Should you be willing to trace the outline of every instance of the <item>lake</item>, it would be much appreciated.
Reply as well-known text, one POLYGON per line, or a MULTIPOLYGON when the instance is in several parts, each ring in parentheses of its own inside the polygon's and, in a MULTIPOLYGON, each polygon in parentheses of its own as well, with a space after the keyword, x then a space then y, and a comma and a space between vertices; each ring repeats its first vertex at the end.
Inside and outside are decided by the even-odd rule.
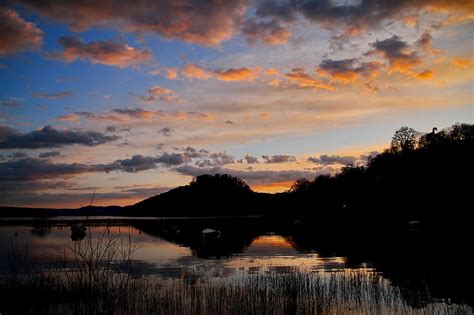
MULTIPOLYGON (((150 218, 142 219, 101 217, 92 219, 64 217, 46 221, 30 221, 4 220, 0 226, 0 272, 4 278, 12 274, 12 264, 23 265, 33 268, 49 270, 56 268, 58 261, 74 269, 75 248, 102 237, 113 240, 117 246, 133 251, 132 265, 126 270, 136 278, 153 279, 153 283, 168 286, 192 279, 193 283, 236 283, 247 286, 246 280, 258 278, 272 286, 279 286, 274 277, 288 277, 297 274, 312 278, 325 288, 334 284, 335 300, 346 301, 342 305, 330 304, 331 312, 337 309, 347 311, 356 300, 368 304, 361 312, 372 312, 372 304, 382 303, 378 310, 427 313, 472 312, 472 296, 463 289, 471 284, 456 279, 460 270, 450 269, 454 264, 458 269, 470 262, 447 263, 442 251, 433 252, 426 244, 422 233, 410 231, 404 232, 403 237, 381 243, 370 244, 362 235, 349 238, 336 232, 318 232, 297 221, 278 220, 270 222, 262 218, 226 218, 162 219, 150 218), (71 226, 81 221, 86 233, 76 233, 72 233, 71 226), (385 295, 388 302, 380 302, 378 295, 385 295), (444 266, 443 270, 437 269, 440 263, 444 266), (437 257, 438 261, 432 262, 431 257, 437 257)), ((464 269, 464 274, 467 279, 472 275, 464 269)))

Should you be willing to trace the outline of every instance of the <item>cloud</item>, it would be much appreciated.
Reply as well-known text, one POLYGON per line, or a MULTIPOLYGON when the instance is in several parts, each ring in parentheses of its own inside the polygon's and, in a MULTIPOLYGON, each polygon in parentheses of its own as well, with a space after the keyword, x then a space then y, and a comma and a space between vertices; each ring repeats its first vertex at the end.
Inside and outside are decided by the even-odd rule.
POLYGON ((14 97, 10 97, 7 99, 1 100, 0 102, 0 106, 3 107, 17 107, 22 105, 22 99, 14 97))
POLYGON ((87 60, 95 64, 102 64, 112 66, 116 66, 120 68, 135 67, 141 64, 151 61, 152 55, 150 49, 145 49, 141 50, 120 42, 104 41, 94 41, 89 43, 85 43, 80 39, 76 37, 60 37, 59 42, 63 47, 63 51, 50 53, 51 57, 62 60, 66 62, 72 62, 78 59, 87 60))
POLYGON ((80 119, 79 115, 72 113, 73 114, 68 114, 57 116, 55 120, 59 122, 66 122, 75 123, 79 121, 80 119))
POLYGON ((153 102, 158 101, 173 102, 177 100, 175 93, 171 90, 156 85, 156 86, 151 87, 148 91, 148 95, 146 96, 139 96, 139 99, 146 102, 153 102))
POLYGON ((159 101, 166 102, 174 102, 178 100, 178 98, 174 92, 169 89, 161 87, 162 86, 156 85, 148 89, 148 95, 144 96, 139 96, 138 98, 145 102, 155 102, 159 101))
POLYGON ((162 155, 158 157, 157 161, 167 166, 171 166, 180 165, 190 161, 190 158, 186 155, 182 153, 168 153, 166 152, 162 154, 162 155))
POLYGON ((390 38, 383 40, 378 40, 370 44, 374 48, 365 54, 370 55, 379 55, 388 61, 390 66, 390 72, 395 72, 406 73, 410 71, 413 67, 420 65, 422 61, 414 49, 409 45, 398 36, 395 35, 390 38))
POLYGON ((265 70, 265 74, 270 76, 272 75, 276 75, 280 74, 280 71, 278 69, 274 68, 269 68, 265 70))
POLYGON ((155 157, 139 155, 134 155, 129 159, 120 159, 113 162, 109 164, 103 165, 96 165, 99 170, 107 172, 121 170, 119 171, 134 173, 148 170, 157 168, 157 164, 159 161, 159 159, 155 157))
POLYGON ((56 157, 60 155, 60 152, 58 151, 46 151, 48 152, 43 152, 39 154, 39 158, 45 158, 56 157))
MULTIPOLYGON (((20 151, 8 157, 12 159, 0 163, 0 182, 33 181, 39 181, 48 179, 65 178, 69 178, 81 174, 103 172, 107 173, 116 171, 120 172, 135 173, 155 169, 160 166, 169 167, 183 166, 193 161, 202 168, 220 166, 234 162, 233 157, 225 153, 215 153, 204 150, 199 150, 192 147, 174 148, 180 152, 165 152, 157 156, 146 156, 138 154, 134 155, 130 158, 113 160, 113 162, 102 164, 62 163, 54 163, 47 159, 59 155, 59 151, 41 152, 38 158, 28 157, 20 151)), ((32 148, 31 145, 26 148, 32 148)))
POLYGON ((232 68, 225 70, 218 70, 214 71, 215 75, 216 75, 216 79, 223 81, 254 81, 260 69, 259 67, 251 68, 245 67, 241 67, 243 68, 235 68, 237 69, 232 68))
POLYGON ((285 155, 271 155, 273 156, 262 155, 262 159, 264 159, 265 163, 281 163, 294 162, 296 161, 296 157, 295 156, 285 155))
POLYGON ((6 7, 0 6, 0 55, 4 55, 13 54, 24 50, 39 49, 42 44, 43 34, 41 30, 37 28, 35 24, 30 22, 26 22, 16 11, 6 7))
POLYGON ((285 78, 291 83, 295 84, 297 87, 304 88, 322 89, 324 90, 333 91, 334 87, 329 84, 322 81, 318 79, 312 77, 305 73, 303 69, 298 68, 294 68, 290 73, 285 73, 285 78))
POLYGON ((58 178, 67 178, 81 174, 87 173, 120 171, 123 172, 134 173, 157 168, 159 163, 167 165, 179 165, 166 163, 162 156, 158 157, 138 155, 134 155, 130 158, 126 159, 118 159, 110 163, 104 164, 63 163, 51 163, 48 159, 40 158, 33 158, 27 157, 8 161, 0 164, 0 181, 5 182, 22 181, 29 180, 33 181, 58 178))
POLYGON ((249 155, 245 155, 245 157, 241 160, 237 161, 240 163, 243 163, 244 161, 248 164, 254 164, 259 163, 258 158, 258 157, 253 156, 249 155))
POLYGON ((63 146, 76 144, 88 146, 94 146, 117 140, 119 137, 114 135, 108 136, 99 132, 89 131, 59 130, 51 126, 46 126, 39 130, 31 131, 27 133, 22 133, 14 129, 2 126, 0 129, 0 149, 23 148, 28 149, 32 149, 56 147, 63 147, 63 146))
POLYGON ((32 180, 10 181, 0 181, 0 191, 9 192, 8 194, 2 194, 1 198, 6 196, 3 195, 8 195, 6 199, 16 196, 19 200, 24 193, 25 192, 40 191, 57 190, 55 189, 66 190, 76 190, 76 191, 85 189, 89 190, 94 189, 94 187, 82 186, 76 184, 70 181, 65 180, 49 179, 44 180, 38 179, 40 180, 32 180))
POLYGON ((0 164, 0 181, 13 181, 36 180, 50 179, 60 177, 67 177, 80 174, 97 171, 96 165, 87 165, 79 163, 64 164, 60 163, 52 163, 47 160, 27 157, 26 158, 8 161, 0 164))
POLYGON ((52 93, 44 93, 38 92, 33 94, 34 97, 42 99, 57 99, 65 97, 72 96, 73 95, 73 91, 60 91, 62 92, 52 93))
POLYGON ((8 155, 7 157, 11 159, 17 159, 24 158, 28 156, 29 155, 24 152, 18 151, 19 152, 15 152, 8 155))
POLYGON ((129 108, 123 109, 117 108, 112 110, 113 113, 115 113, 128 116, 134 118, 142 120, 148 120, 152 119, 156 117, 156 113, 153 111, 145 110, 138 108, 129 108))
POLYGON ((83 31, 94 26, 117 28, 124 31, 135 33, 151 33, 166 37, 204 45, 216 45, 232 36, 236 27, 240 25, 240 21, 248 5, 248 0, 223 1, 203 0, 183 0, 179 1, 157 0, 139 0, 131 2, 115 0, 98 3, 86 0, 66 1, 47 0, 43 1, 29 0, 16 0, 20 3, 51 20, 67 23, 74 31, 83 31))
POLYGON ((170 128, 166 127, 163 128, 158 131, 158 133, 162 134, 167 137, 170 137, 172 133, 174 130, 170 128))
POLYGON ((277 45, 286 44, 291 36, 291 32, 278 21, 274 19, 267 21, 259 21, 257 18, 253 17, 248 19, 242 29, 242 34, 246 37, 247 41, 251 43, 260 42, 264 42, 271 45, 277 45))
POLYGON ((454 57, 450 63, 451 66, 455 68, 468 68, 474 66, 474 58, 471 57, 469 58, 456 57, 455 59, 454 57))
POLYGON ((428 80, 433 78, 434 76, 434 72, 430 70, 426 70, 418 73, 414 73, 413 77, 417 79, 424 80, 428 80))
POLYGON ((164 95, 168 94, 172 94, 173 92, 171 90, 164 88, 161 87, 157 85, 155 86, 154 86, 149 89, 149 93, 156 96, 164 95))
MULTIPOLYGON (((109 122, 116 122, 121 123, 126 122, 122 119, 116 115, 110 114, 99 114, 93 113, 89 111, 77 111, 72 115, 76 115, 78 118, 82 118, 90 121, 109 122)), ((70 117, 71 120, 74 121, 74 118, 70 117)))
MULTIPOLYGON (((70 114, 61 115, 55 118, 56 121, 64 122, 68 122, 75 123, 82 119, 90 121, 101 122, 110 122, 123 123, 127 122, 127 120, 113 112, 104 114, 99 114, 88 111, 77 111, 70 114)), ((122 129, 118 131, 124 131, 122 129)), ((106 130, 110 132, 112 130, 106 130)))
POLYGON ((206 158, 196 161, 195 164, 196 165, 200 167, 214 167, 234 163, 235 161, 233 157, 224 152, 222 153, 213 153, 209 154, 206 158))
POLYGON ((207 121, 214 120, 215 116, 211 114, 202 113, 198 112, 183 112, 179 111, 171 112, 162 110, 154 111, 146 110, 139 108, 117 108, 112 110, 113 113, 118 114, 132 118, 141 120, 145 120, 160 119, 165 121, 186 120, 198 120, 207 121))
POLYGON ((161 70, 166 72, 165 77, 170 80, 174 80, 178 78, 178 68, 174 67, 165 67, 161 68, 161 70))
POLYGON ((183 164, 189 162, 194 161, 194 164, 200 167, 211 167, 234 163, 235 161, 233 157, 224 152, 210 152, 206 150, 202 149, 197 149, 193 147, 189 147, 181 148, 175 147, 175 150, 180 151, 179 153, 175 153, 175 161, 177 162, 178 158, 181 159, 181 163, 176 163, 175 165, 183 164))
POLYGON ((182 70, 182 72, 185 78, 190 79, 197 79, 206 80, 212 77, 212 72, 197 65, 191 64, 187 64, 182 70))
POLYGON ((14 134, 18 132, 17 130, 8 126, 6 126, 0 125, 0 141, 4 140, 6 138, 12 134, 14 134))
POLYGON ((256 15, 259 20, 271 19, 288 23, 297 23, 302 17, 318 25, 324 29, 340 34, 345 38, 359 35, 366 31, 378 29, 393 21, 399 21, 404 23, 408 20, 413 21, 422 13, 442 13, 457 14, 457 22, 470 20, 474 11, 474 4, 470 1, 461 0, 457 1, 434 0, 416 1, 403 0, 399 1, 378 1, 366 0, 340 1, 318 0, 311 1, 303 0, 291 0, 275 1, 265 0, 258 3, 256 7, 256 15))
POLYGON ((307 160, 311 162, 324 165, 341 164, 345 165, 354 164, 357 160, 357 158, 353 156, 344 156, 332 155, 330 156, 326 155, 322 155, 318 158, 313 157, 309 157, 307 160))
POLYGON ((429 31, 425 31, 415 43, 415 45, 419 47, 426 52, 432 53, 435 54, 439 54, 440 52, 439 50, 433 49, 432 42, 433 39, 429 31))
POLYGON ((346 84, 350 82, 354 81, 360 76, 362 76, 369 80, 370 80, 378 76, 380 70, 383 66, 383 64, 379 62, 375 61, 369 62, 365 62, 358 64, 358 59, 346 59, 338 60, 324 59, 317 68, 318 75, 325 77, 329 77, 333 80, 346 84))
POLYGON ((269 86, 272 86, 276 88, 280 87, 281 83, 282 83, 280 79, 274 79, 269 82, 268 83, 269 86))
POLYGON ((209 70, 197 65, 193 64, 187 64, 182 70, 183 76, 187 79, 194 79, 207 80, 211 78, 214 78, 221 81, 253 81, 257 78, 258 74, 261 69, 260 67, 249 68, 249 67, 236 68, 232 68, 224 70, 209 70))

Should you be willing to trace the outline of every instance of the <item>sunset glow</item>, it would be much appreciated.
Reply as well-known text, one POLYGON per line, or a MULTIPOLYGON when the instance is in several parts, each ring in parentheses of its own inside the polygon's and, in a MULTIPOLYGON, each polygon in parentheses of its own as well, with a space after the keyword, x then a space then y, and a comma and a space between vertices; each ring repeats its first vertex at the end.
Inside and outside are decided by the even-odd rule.
POLYGON ((474 123, 474 2, 461 0, 393 1, 251 1, 247 0, 225 1, 56 1, 13 0, 0 4, 0 205, 75 208, 89 204, 95 190, 95 205, 128 205, 190 182, 193 177, 203 174, 227 173, 243 179, 254 191, 274 193, 288 190, 298 178, 312 179, 321 174, 333 174, 347 164, 364 165, 368 157, 387 148, 394 131, 401 126, 409 126, 422 132, 460 122, 474 123))

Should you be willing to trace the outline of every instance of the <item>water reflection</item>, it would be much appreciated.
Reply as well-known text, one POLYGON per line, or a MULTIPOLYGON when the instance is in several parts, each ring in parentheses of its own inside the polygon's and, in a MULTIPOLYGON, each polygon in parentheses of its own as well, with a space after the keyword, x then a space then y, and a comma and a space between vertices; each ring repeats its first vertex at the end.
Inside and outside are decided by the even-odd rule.
MULTIPOLYGON (((173 227, 155 227, 154 233, 150 232, 150 227, 144 229, 146 233, 134 226, 87 226, 87 233, 91 233, 93 238, 105 231, 110 234, 125 240, 129 237, 136 248, 134 255, 135 262, 148 273, 154 274, 165 277, 180 277, 185 272, 194 272, 212 277, 229 276, 235 273, 249 273, 262 272, 281 267, 296 267, 307 270, 332 270, 345 268, 345 259, 341 257, 324 258, 315 253, 306 253, 297 251, 290 237, 278 235, 262 235, 256 236, 246 235, 229 237, 229 231, 220 239, 207 239, 199 235, 200 228, 192 230, 182 229, 182 233, 175 233, 173 227)), ((71 259, 71 245, 80 238, 71 240, 71 229, 68 225, 51 226, 47 229, 48 233, 37 234, 36 230, 26 226, 0 226, 0 272, 8 272, 8 257, 13 249, 18 254, 27 254, 28 258, 36 263, 46 263, 59 258, 71 259)))
MULTIPOLYGON (((111 225, 87 224, 87 233, 94 237, 104 232, 116 236, 125 242, 130 238, 135 247, 133 271, 148 274, 161 279, 192 279, 196 277, 209 279, 238 278, 271 272, 278 273, 288 273, 295 269, 311 272, 326 273, 359 271, 365 273, 377 272, 383 274, 394 286, 399 287, 404 298, 410 304, 418 307, 434 301, 446 300, 473 305, 468 287, 472 278, 472 270, 466 267, 473 261, 468 255, 447 257, 447 249, 431 248, 419 233, 391 240, 384 237, 384 244, 367 242, 365 236, 341 237, 328 237, 327 233, 290 224, 244 219, 240 222, 207 219, 203 220, 176 220, 137 222, 127 225, 111 225), (220 231, 220 236, 212 239, 202 235, 205 229, 220 231)), ((18 254, 26 254, 28 260, 44 266, 58 259, 72 259, 71 246, 80 239, 71 240, 71 223, 57 223, 43 227, 22 225, 10 226, 0 226, 0 273, 8 273, 12 251, 18 254)))

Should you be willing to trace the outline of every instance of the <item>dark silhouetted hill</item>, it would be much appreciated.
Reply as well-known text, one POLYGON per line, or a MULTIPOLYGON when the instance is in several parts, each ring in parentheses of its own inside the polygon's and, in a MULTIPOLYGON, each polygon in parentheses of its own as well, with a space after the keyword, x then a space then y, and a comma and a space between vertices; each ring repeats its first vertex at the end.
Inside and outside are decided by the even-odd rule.
POLYGON ((218 174, 214 175, 202 175, 197 177, 188 185, 180 187, 150 198, 138 203, 131 207, 125 207, 125 212, 136 215, 161 216, 233 216, 264 214, 273 197, 269 194, 263 194, 254 192, 243 180, 226 174, 218 174))

